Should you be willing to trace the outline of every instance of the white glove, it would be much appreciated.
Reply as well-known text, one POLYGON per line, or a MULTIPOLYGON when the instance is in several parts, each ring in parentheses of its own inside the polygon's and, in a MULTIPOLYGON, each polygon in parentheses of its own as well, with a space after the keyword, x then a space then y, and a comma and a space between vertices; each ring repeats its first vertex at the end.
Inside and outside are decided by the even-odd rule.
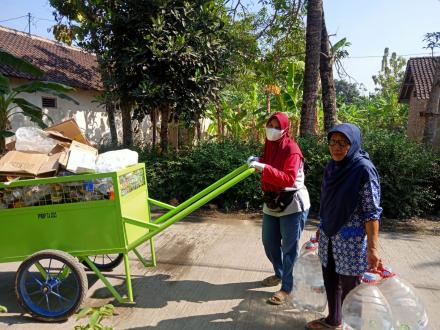
POLYGON ((251 156, 249 157, 248 157, 247 161, 246 161, 248 165, 253 161, 259 162, 257 161, 259 161, 259 157, 255 156, 251 156))
POLYGON ((262 172, 266 164, 256 161, 252 161, 249 163, 249 167, 255 168, 257 171, 262 172))

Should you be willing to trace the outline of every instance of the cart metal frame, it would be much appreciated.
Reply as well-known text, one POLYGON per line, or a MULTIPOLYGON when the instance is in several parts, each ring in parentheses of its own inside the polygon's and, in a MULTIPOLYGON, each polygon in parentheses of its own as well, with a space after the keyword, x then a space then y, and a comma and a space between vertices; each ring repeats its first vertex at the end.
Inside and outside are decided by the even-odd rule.
MULTIPOLYGON (((86 182, 102 179, 111 180, 114 190, 114 199, 90 201, 4 209, 0 209, 0 263, 22 261, 39 251, 51 249, 65 252, 85 263, 101 280, 119 303, 134 303, 128 254, 131 250, 145 267, 156 266, 154 237, 176 222, 181 220, 211 200, 252 174, 256 170, 244 164, 192 197, 177 206, 173 206, 148 197, 147 182, 145 164, 141 163, 116 172, 67 176, 17 181, 9 184, 0 183, 0 191, 23 187, 86 182), (104 275, 89 258, 91 255, 123 253, 127 294, 124 298, 110 283, 104 275), (155 220, 151 219, 150 204, 169 210, 155 220), (138 250, 139 245, 149 242, 150 257, 148 261, 138 250), (124 184, 131 177, 136 177, 138 181, 131 187, 124 184)), ((46 277, 45 270, 39 268, 41 275, 46 277)), ((65 277, 69 274, 60 274, 65 277)))

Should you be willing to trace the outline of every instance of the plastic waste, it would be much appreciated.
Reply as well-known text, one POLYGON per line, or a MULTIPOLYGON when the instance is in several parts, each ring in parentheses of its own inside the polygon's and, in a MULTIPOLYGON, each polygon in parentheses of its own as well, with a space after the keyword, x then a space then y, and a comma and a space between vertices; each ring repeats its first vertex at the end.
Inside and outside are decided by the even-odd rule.
POLYGON ((24 187, 25 191, 24 202, 25 206, 32 206, 39 205, 41 201, 45 201, 47 195, 50 195, 51 191, 51 190, 48 185, 39 185, 37 186, 32 186, 24 187))
POLYGON ((425 330, 428 326, 428 317, 424 305, 415 293, 415 289, 407 282, 392 272, 391 268, 386 267, 382 274, 383 279, 378 286, 381 292, 387 300, 391 308, 395 330, 425 330))
POLYGON ((45 132, 40 129, 33 127, 21 127, 17 129, 15 134, 16 140, 15 149, 19 151, 29 151, 47 154, 57 145, 57 141, 47 136, 45 132))
POLYGON ((301 248, 300 251, 299 255, 301 255, 307 250, 307 246, 309 242, 315 243, 314 244, 318 242, 318 241, 315 235, 312 235, 309 240, 304 243, 301 248))
POLYGON ((299 257, 294 267, 293 273, 294 275, 294 285, 292 293, 292 302, 295 307, 301 310, 306 310, 322 312, 324 311, 327 303, 326 294, 323 280, 321 263, 317 251, 318 245, 309 240, 305 245, 303 253, 299 257))
POLYGON ((138 153, 134 151, 127 149, 123 149, 121 150, 111 151, 103 153, 99 155, 96 161, 96 172, 101 173, 109 172, 113 172, 124 168, 131 165, 137 164, 138 160, 138 153))
POLYGON ((395 330, 393 327, 392 314, 390 306, 378 287, 378 284, 381 278, 379 275, 366 272, 361 279, 361 284, 348 293, 343 303, 342 310, 342 322, 344 330, 395 330))

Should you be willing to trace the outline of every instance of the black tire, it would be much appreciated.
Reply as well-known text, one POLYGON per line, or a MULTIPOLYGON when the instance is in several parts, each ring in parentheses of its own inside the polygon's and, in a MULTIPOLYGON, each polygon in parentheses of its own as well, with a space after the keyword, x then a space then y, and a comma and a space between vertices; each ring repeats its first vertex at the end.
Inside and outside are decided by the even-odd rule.
POLYGON ((47 322, 57 322, 66 320, 78 310, 85 299, 88 288, 88 284, 87 277, 83 268, 76 258, 67 253, 57 250, 42 250, 32 255, 24 261, 20 265, 15 278, 15 289, 17 298, 21 307, 33 317, 39 320, 47 322), (45 269, 46 278, 38 271, 37 266, 41 266, 45 269), (54 307, 58 305, 58 310, 54 307), (34 289, 30 289, 33 285, 34 289))
MULTIPOLYGON (((91 262, 98 268, 98 270, 106 272, 107 271, 111 271, 115 268, 120 265, 123 260, 123 254, 105 254, 101 255, 97 255, 91 256, 88 257, 91 262)), ((89 269, 90 271, 90 267, 87 264, 87 263, 83 261, 83 265, 89 269)))

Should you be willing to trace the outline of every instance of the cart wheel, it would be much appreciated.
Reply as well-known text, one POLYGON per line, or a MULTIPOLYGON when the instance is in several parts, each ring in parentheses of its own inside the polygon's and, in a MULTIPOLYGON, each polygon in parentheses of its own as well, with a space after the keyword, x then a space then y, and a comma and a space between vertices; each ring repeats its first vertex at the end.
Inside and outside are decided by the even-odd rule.
MULTIPOLYGON (((101 255, 96 255, 90 256, 88 257, 91 262, 101 271, 110 271, 117 267, 123 260, 123 254, 105 254, 101 255)), ((82 262, 88 269, 90 269, 86 262, 82 262)))
POLYGON ((44 250, 34 254, 25 260, 20 266, 17 272, 15 282, 15 286, 17 298, 23 309, 31 314, 34 318, 48 322, 53 322, 65 320, 79 309, 85 298, 88 287, 87 277, 84 270, 76 259, 67 253, 56 250, 44 250))

